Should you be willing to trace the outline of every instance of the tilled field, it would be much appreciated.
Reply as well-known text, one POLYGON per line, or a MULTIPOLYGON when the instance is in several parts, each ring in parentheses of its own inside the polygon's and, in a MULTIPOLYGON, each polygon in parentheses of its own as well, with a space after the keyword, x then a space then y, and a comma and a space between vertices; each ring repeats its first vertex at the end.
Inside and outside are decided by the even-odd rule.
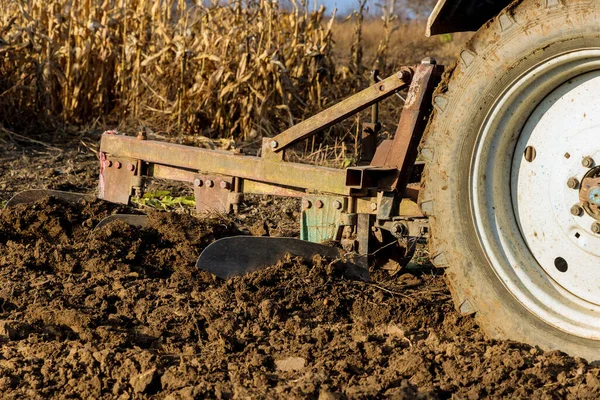
MULTIPOLYGON (((248 203, 237 218, 218 216, 193 217, 185 214, 151 213, 149 228, 139 229, 115 222, 92 233, 93 226, 103 217, 123 209, 100 202, 75 206, 51 198, 32 205, 0 210, 0 397, 5 398, 160 398, 181 399, 204 398, 470 398, 493 397, 550 398, 596 398, 600 395, 599 370, 583 360, 517 343, 486 340, 472 317, 461 317, 454 309, 441 272, 425 266, 392 277, 375 271, 372 283, 354 280, 339 261, 317 258, 313 260, 287 259, 261 271, 225 282, 195 268, 195 260, 203 248, 220 237, 251 232, 276 235, 294 235, 295 204, 275 201, 248 203)), ((71 149, 60 156, 4 149, 0 154, 0 188, 3 201, 16 190, 34 186, 83 190, 92 188, 95 164, 92 156, 71 149)))

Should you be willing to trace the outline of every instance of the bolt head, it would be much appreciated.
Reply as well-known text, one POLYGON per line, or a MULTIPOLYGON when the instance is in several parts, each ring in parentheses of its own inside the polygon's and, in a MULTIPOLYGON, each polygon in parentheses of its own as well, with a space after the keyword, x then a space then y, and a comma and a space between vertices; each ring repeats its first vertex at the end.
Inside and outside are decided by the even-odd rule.
POLYGON ((316 208, 320 209, 323 208, 324 204, 321 200, 317 200, 315 203, 316 208))
POLYGON ((312 207, 312 203, 309 200, 305 199, 302 201, 302 205, 303 209, 310 209, 312 207))
POLYGON ((278 147, 279 145, 278 141, 272 140, 269 145, 270 145, 270 147, 274 149, 278 147))
POLYGON ((377 203, 374 202, 370 204, 371 211, 372 209, 373 211, 377 210, 377 203))
POLYGON ((203 181, 201 179, 197 178, 194 181, 194 186, 199 187, 201 187, 203 185, 203 181))
POLYGON ((379 90, 383 92, 384 90, 385 92, 385 86, 384 84, 380 84, 378 88, 379 88, 379 90))
POLYGON ((406 228, 403 224, 397 223, 398 224, 394 224, 391 229, 391 233, 395 235, 402 235, 406 232, 406 228))
POLYGON ((584 157, 582 161, 582 166, 586 168, 592 168, 594 165, 595 164, 593 159, 591 157, 587 156, 588 157, 584 157))
POLYGON ((134 165, 130 163, 131 164, 128 164, 127 168, 128 170, 133 172, 135 170, 135 166, 134 165))
POLYGON ((220 187, 223 189, 229 189, 231 185, 229 182, 225 181, 221 181, 220 183, 220 187))
POLYGON ((430 57, 425 57, 421 62, 421 64, 432 65, 436 65, 437 63, 437 62, 434 58, 430 57))
POLYGON ((332 204, 333 208, 336 210, 340 210, 342 207, 342 203, 340 201, 336 200, 334 200, 332 204))
POLYGON ((114 162, 116 163, 114 164, 117 169, 119 169, 123 166, 122 165, 121 163, 117 161, 118 162, 114 162))
POLYGON ((205 182, 207 187, 211 188, 214 187, 214 182, 211 180, 206 180, 205 182))
POLYGON ((579 182, 577 178, 572 177, 570 178, 569 178, 567 182, 567 186, 571 189, 577 189, 579 186, 579 182))
POLYGON ((113 164, 112 161, 108 160, 105 161, 105 166, 110 168, 110 166, 111 168, 113 164))
POLYGON ((573 205, 570 210, 571 214, 578 217, 582 215, 584 210, 583 209, 580 205, 573 205))
POLYGON ((410 72, 406 71, 399 71, 397 75, 398 78, 402 80, 408 79, 410 76, 411 75, 410 72))
POLYGON ((591 228, 592 232, 596 234, 600 234, 600 223, 596 222, 592 224, 591 228))

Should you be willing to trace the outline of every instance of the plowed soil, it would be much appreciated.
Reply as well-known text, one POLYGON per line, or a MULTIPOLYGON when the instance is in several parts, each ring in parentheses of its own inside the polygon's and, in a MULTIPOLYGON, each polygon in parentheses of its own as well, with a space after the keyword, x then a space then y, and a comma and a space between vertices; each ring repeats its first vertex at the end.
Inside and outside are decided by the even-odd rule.
MULTIPOLYGON (((425 263, 394 276, 375 271, 370 282, 355 280, 337 260, 288 258, 259 272, 224 281, 194 267, 200 251, 217 238, 241 233, 292 236, 296 233, 297 204, 275 200, 247 202, 238 217, 204 216, 199 218, 177 213, 151 213, 148 228, 136 228, 117 222, 91 232, 99 219, 125 209, 100 202, 74 205, 50 198, 28 206, 21 205, 0 211, 0 397, 5 398, 167 398, 172 399, 217 398, 299 398, 332 399, 355 398, 598 398, 600 394, 599 370, 587 361, 517 343, 487 340, 472 317, 456 314, 442 274, 425 263)), ((0 200, 7 200, 13 192, 30 186, 94 191, 95 157, 73 146, 59 153, 17 147, 0 150, 0 200)))

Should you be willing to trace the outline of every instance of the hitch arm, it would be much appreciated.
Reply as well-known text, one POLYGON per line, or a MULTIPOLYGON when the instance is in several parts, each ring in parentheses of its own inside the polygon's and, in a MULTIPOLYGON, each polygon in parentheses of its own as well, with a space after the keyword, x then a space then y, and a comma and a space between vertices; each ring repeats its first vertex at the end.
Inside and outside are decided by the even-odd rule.
POLYGON ((350 116, 351 116, 367 108, 390 96, 409 85, 412 79, 412 71, 408 68, 404 68, 395 74, 340 102, 324 111, 313 116, 293 126, 276 136, 270 139, 270 147, 275 152, 280 152, 293 144, 310 137, 317 133, 330 127, 350 116))

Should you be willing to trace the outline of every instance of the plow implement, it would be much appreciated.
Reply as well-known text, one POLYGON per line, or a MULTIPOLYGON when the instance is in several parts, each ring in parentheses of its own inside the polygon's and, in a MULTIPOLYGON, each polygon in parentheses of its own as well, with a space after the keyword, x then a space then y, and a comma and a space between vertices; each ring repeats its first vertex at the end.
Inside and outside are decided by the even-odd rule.
MULTIPOLYGON (((395 247, 391 253, 395 261, 406 264, 414 251, 415 238, 427 235, 427 219, 420 213, 417 203, 422 162, 415 164, 418 148, 431 108, 431 96, 444 68, 430 58, 418 66, 405 68, 357 94, 271 138, 264 138, 260 157, 245 155, 238 151, 210 150, 149 140, 144 136, 133 137, 107 133, 101 136, 99 198, 113 203, 128 204, 133 196, 142 197, 146 180, 156 178, 185 182, 193 185, 197 212, 235 213, 246 194, 276 195, 301 198, 300 240, 250 237, 224 239, 205 250, 198 261, 198 266, 221 277, 227 277, 248 272, 272 264, 287 253, 308 257, 318 254, 338 257, 346 253, 351 263, 367 268, 373 261, 372 255, 382 248, 395 247), (372 121, 362 126, 362 165, 345 169, 328 168, 286 161, 286 150, 296 143, 316 135, 336 123, 369 107, 373 108, 372 121), (394 140, 385 140, 377 146, 380 125, 377 119, 377 103, 405 88, 409 90, 394 140), (337 242, 339 249, 319 244, 322 242, 337 242), (221 257, 214 256, 219 248, 221 257), (222 254, 231 255, 223 260, 222 254)), ((32 190, 16 194, 7 205, 31 202, 50 195, 71 202, 90 200, 90 195, 54 191, 32 190)), ((116 220, 142 227, 147 223, 144 215, 115 214, 98 223, 98 228, 116 220)))
MULTIPOLYGON (((246 193, 301 197, 301 240, 316 243, 335 240, 347 253, 355 253, 355 261, 367 268, 370 263, 370 256, 379 248, 392 245, 397 247, 394 253, 398 261, 407 262, 415 248, 409 245, 411 237, 423 236, 427 229, 427 223, 416 204, 421 166, 415 166, 420 141, 431 109, 431 96, 444 68, 427 58, 422 64, 402 70, 355 95, 271 138, 263 139, 261 157, 248 156, 235 151, 216 151, 147 140, 144 136, 132 137, 110 134, 103 135, 100 148, 101 164, 99 198, 112 202, 127 204, 133 195, 140 196, 143 191, 145 178, 159 178, 187 182, 193 185, 197 212, 212 211, 226 213, 236 210, 246 193), (334 169, 286 161, 286 149, 299 142, 366 108, 370 107, 403 89, 408 89, 406 104, 402 112, 395 137, 376 146, 379 127, 375 110, 371 122, 363 126, 364 165, 345 169, 334 169)), ((275 245, 273 256, 264 259, 250 245, 237 247, 236 253, 249 251, 260 260, 269 261, 287 251, 295 255, 306 255, 306 249, 301 241, 294 242, 286 241, 284 246, 275 245)), ((230 264, 239 259, 238 267, 227 266, 226 270, 242 273, 257 267, 250 254, 227 260, 230 264)), ((202 255, 198 265, 206 265, 202 255)))
MULTIPOLYGON (((197 213, 208 212, 227 213, 236 212, 246 193, 301 198, 300 240, 284 238, 241 237, 223 239, 206 248, 197 262, 198 267, 225 278, 250 272, 274 263, 287 253, 308 258, 318 254, 336 258, 344 255, 350 265, 359 265, 366 270, 375 260, 373 255, 385 247, 387 256, 403 266, 411 259, 417 239, 427 236, 427 220, 420 211, 417 202, 423 163, 416 163, 418 147, 431 111, 431 97, 444 69, 428 57, 420 65, 405 68, 355 95, 271 138, 263 139, 260 157, 245 155, 238 151, 218 151, 149 140, 142 134, 136 137, 107 133, 102 136, 100 148, 100 173, 98 198, 114 203, 129 204, 132 197, 142 197, 146 180, 156 178, 184 182, 193 185, 197 213), (371 106, 373 119, 362 127, 362 165, 345 169, 329 168, 286 161, 286 149, 371 106), (380 127, 377 114, 377 103, 407 88, 406 102, 393 140, 384 140, 377 146, 380 127), (323 242, 336 242, 339 248, 318 244, 323 242)), ((70 202, 92 200, 92 195, 47 190, 30 190, 15 195, 7 205, 34 202, 48 195, 70 202)), ((115 214, 102 220, 96 229, 116 220, 138 227, 146 226, 146 215, 115 214)))

